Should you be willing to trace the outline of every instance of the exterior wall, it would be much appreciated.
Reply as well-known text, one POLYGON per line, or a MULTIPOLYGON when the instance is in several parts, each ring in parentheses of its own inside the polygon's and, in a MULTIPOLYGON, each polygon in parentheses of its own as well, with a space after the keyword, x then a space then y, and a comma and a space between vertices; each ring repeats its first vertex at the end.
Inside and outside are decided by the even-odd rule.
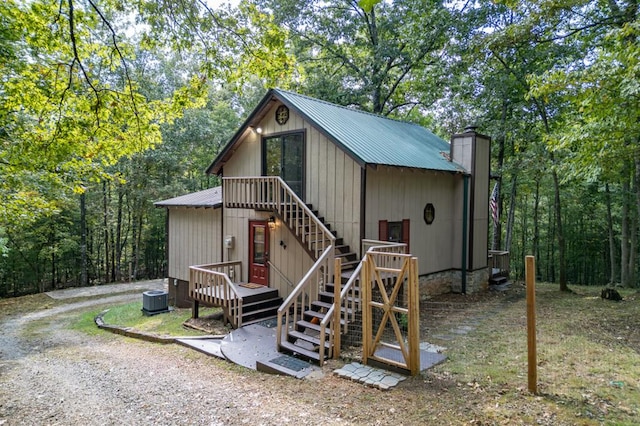
POLYGON ((189 282, 189 266, 201 264, 213 263, 222 261, 221 248, 221 229, 220 225, 221 215, 221 209, 188 208, 181 207, 177 208, 169 208, 169 237, 168 274, 169 279, 177 279, 189 282))
MULTIPOLYGON (((293 288, 290 284, 295 286, 313 264, 310 257, 299 244, 296 239, 280 221, 276 221, 275 227, 269 229, 269 259, 277 270, 270 266, 269 273, 269 286, 278 289, 280 296, 285 297, 293 288), (279 245, 281 240, 283 244, 279 245)), ((224 261, 231 261, 240 260, 242 264, 242 281, 248 281, 249 255, 249 220, 262 220, 267 221, 272 214, 268 212, 262 212, 249 209, 238 209, 224 208, 224 236, 234 236, 234 249, 225 249, 224 261)))
POLYGON ((490 187, 489 183, 490 165, 490 140, 480 135, 476 135, 475 144, 475 163, 472 181, 474 194, 473 203, 473 227, 471 231, 473 234, 471 265, 472 270, 487 267, 488 263, 488 251, 489 243, 488 239, 489 221, 489 209, 490 187))
MULTIPOLYGON (((431 296, 453 292, 458 293, 462 292, 461 283, 461 270, 449 270, 420 276, 419 281, 419 288, 420 300, 426 300, 431 296)), ((472 294, 488 289, 488 284, 489 272, 488 268, 483 268, 472 272, 467 272, 466 294, 472 294)))
MULTIPOLYGON (((490 138, 471 131, 466 133, 452 136, 451 155, 452 159, 460 164, 470 171, 471 175, 469 179, 468 196, 468 216, 470 220, 467 230, 469 234, 467 264, 469 270, 475 270, 487 267, 488 263, 489 198, 490 148, 490 138)), ((461 184, 456 190, 460 199, 463 199, 463 185, 461 184)), ((462 241, 462 226, 457 231, 456 241, 462 241)), ((460 223, 462 223, 462 218, 460 214, 460 223)), ((456 249, 461 252, 462 247, 456 249)))
MULTIPOLYGON (((262 136, 304 130, 305 134, 305 202, 310 203, 338 234, 357 253, 360 249, 360 204, 361 170, 359 165, 300 116, 291 111, 289 120, 283 125, 279 125, 275 120, 274 110, 281 104, 275 103, 257 126, 262 127, 262 136)), ((271 261, 282 274, 270 267, 270 286, 280 289, 281 296, 288 294, 291 289, 282 275, 295 285, 312 265, 310 257, 284 225, 278 223, 274 229, 270 231, 271 261)), ((248 258, 248 220, 253 219, 267 220, 271 213, 242 209, 224 209, 224 235, 231 235, 235 237, 235 248, 224 255, 224 260, 241 260, 246 273, 248 258)), ((242 142, 224 166, 222 174, 226 177, 260 176, 262 172, 261 136, 252 131, 247 131, 242 142)))
POLYGON ((423 275, 460 267, 460 251, 453 250, 457 242, 451 240, 455 229, 460 226, 456 213, 462 205, 462 199, 455 196, 455 189, 462 180, 462 176, 447 173, 417 170, 407 170, 401 171, 396 168, 380 167, 376 169, 367 169, 366 182, 366 217, 365 238, 378 239, 378 220, 398 221, 410 219, 410 252, 419 258, 419 274, 423 275), (427 203, 433 204, 435 209, 434 222, 428 226, 424 220, 424 209, 427 203))

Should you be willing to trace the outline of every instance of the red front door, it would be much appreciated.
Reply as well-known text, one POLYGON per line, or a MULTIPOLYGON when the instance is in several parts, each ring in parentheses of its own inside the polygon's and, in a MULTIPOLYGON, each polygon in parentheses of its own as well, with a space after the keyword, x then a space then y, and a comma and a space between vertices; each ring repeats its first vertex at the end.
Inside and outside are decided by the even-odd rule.
POLYGON ((268 223, 265 221, 249 221, 249 280, 252 283, 268 286, 269 282, 268 272, 269 268, 268 263, 268 250, 269 246, 268 231, 268 223))

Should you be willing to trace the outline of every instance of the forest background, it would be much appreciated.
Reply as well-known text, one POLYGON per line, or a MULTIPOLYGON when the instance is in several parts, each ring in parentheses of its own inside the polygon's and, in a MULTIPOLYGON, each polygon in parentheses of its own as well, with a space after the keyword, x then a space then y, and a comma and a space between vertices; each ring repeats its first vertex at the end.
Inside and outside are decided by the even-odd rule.
POLYGON ((27 2, 8 0, 0 3, 0 282, 0 298, 60 288, 165 276, 165 210, 155 208, 153 202, 221 184, 216 176, 206 176, 203 171, 269 87, 281 87, 339 104, 427 126, 445 139, 471 124, 493 138, 492 163, 498 218, 491 247, 511 252, 513 278, 523 277, 524 254, 535 254, 538 280, 557 282, 564 291, 569 284, 637 286, 640 215, 640 26, 637 0, 438 1, 432 0, 363 0, 359 1, 242 0, 231 5, 202 0, 34 0, 27 2))

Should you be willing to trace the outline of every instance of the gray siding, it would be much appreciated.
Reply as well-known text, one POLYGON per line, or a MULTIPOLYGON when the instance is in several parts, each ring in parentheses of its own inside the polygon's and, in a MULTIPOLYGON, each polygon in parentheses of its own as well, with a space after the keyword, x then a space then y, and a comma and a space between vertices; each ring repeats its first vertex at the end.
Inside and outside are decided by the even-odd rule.
POLYGON ((221 243, 221 229, 220 225, 221 215, 221 209, 213 209, 176 207, 168 209, 169 213, 169 241, 168 276, 189 282, 189 266, 219 262, 223 259, 220 251, 221 243))

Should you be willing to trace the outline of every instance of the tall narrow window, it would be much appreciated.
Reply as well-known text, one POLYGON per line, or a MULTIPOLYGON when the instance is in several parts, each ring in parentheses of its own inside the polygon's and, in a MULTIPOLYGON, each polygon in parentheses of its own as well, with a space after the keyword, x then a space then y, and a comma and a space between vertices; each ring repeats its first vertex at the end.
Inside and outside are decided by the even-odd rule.
POLYGON ((297 195, 304 199, 304 154, 305 150, 304 133, 299 132, 268 137, 263 138, 263 175, 268 176, 280 176, 297 195))

